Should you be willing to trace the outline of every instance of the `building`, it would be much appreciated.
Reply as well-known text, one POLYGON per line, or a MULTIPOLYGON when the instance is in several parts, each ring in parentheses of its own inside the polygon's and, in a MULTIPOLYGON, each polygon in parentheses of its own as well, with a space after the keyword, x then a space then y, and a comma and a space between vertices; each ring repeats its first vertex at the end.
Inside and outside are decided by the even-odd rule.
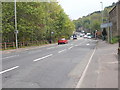
MULTIPOLYGON (((118 36, 120 37, 120 0, 116 3, 116 4, 114 8, 109 12, 109 19, 111 23, 112 21, 112 28, 111 26, 109 30, 110 34, 109 32, 109 37, 112 38, 118 36)), ((120 56, 120 41, 119 39, 119 44, 118 53, 120 56)))

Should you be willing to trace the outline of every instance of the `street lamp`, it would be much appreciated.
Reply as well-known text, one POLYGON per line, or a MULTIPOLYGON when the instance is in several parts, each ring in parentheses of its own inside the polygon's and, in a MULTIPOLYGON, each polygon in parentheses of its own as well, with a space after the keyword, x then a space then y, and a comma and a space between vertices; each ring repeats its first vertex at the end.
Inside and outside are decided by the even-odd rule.
POLYGON ((101 14, 102 18, 102 24, 103 22, 103 2, 99 2, 101 3, 101 8, 102 16, 101 14))
POLYGON ((15 31, 16 43, 16 48, 18 48, 18 43, 17 36, 18 32, 17 27, 17 21, 16 8, 16 0, 15 1, 14 5, 15 15, 15 31))

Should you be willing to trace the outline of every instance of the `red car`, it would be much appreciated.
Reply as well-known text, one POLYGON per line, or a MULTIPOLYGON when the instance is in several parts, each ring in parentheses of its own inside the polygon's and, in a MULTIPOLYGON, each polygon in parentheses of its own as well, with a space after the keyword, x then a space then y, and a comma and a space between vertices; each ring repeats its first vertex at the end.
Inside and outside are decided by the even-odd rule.
POLYGON ((60 44, 64 44, 69 43, 67 42, 69 41, 64 38, 58 40, 58 46, 60 44))

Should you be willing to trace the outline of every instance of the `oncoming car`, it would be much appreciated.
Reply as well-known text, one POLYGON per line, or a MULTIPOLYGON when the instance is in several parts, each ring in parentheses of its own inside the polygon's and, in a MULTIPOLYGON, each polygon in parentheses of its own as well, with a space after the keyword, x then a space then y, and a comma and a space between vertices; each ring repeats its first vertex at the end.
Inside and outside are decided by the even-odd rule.
POLYGON ((73 40, 77 39, 77 35, 75 34, 73 34, 73 40))
POLYGON ((62 38, 58 40, 58 46, 60 44, 64 44, 68 43, 68 40, 64 39, 66 38, 62 38))

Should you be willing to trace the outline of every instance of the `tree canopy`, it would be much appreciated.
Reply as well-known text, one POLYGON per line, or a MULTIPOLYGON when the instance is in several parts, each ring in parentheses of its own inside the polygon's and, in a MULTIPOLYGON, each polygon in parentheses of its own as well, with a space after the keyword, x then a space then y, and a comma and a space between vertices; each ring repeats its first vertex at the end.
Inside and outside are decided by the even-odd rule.
MULTIPOLYGON (((69 17, 64 11, 58 3, 52 2, 18 2, 16 3, 17 15, 17 28, 19 32, 18 35, 18 41, 21 42, 30 41, 34 41, 49 40, 52 34, 52 37, 53 41, 56 41, 59 37, 64 36, 64 37, 69 38, 72 34, 75 29, 75 25, 73 23, 69 18, 69 17)), ((2 2, 2 36, 3 42, 14 42, 15 40, 15 35, 14 30, 15 32, 15 23, 14 6, 14 2, 2 2)))

